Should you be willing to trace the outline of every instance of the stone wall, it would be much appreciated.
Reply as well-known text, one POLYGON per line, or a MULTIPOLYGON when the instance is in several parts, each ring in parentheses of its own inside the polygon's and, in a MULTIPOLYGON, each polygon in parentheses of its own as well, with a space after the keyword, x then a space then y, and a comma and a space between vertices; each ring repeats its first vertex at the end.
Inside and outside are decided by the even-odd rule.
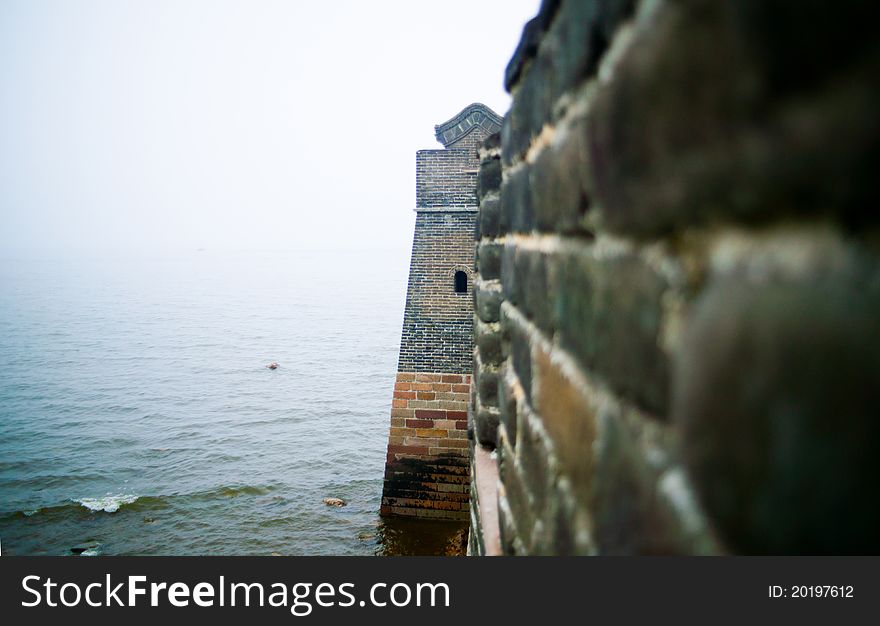
MULTIPOLYGON (((472 296, 473 236, 476 218, 476 210, 466 211, 418 211, 416 219, 398 366, 399 372, 440 372, 469 374, 472 368, 472 351, 473 321, 472 296), (454 276, 457 271, 465 271, 468 276, 468 291, 457 294, 454 289, 454 276)), ((475 187, 476 176, 472 175, 470 184, 475 187)), ((475 156, 473 166, 477 167, 475 156)))
POLYGON ((381 514, 411 516, 440 519, 468 519, 467 404, 471 376, 452 374, 398 373, 394 388, 381 514))
POLYGON ((880 422, 874 392, 880 382, 880 235, 873 218, 878 185, 880 39, 858 35, 859 25, 869 23, 869 3, 765 0, 547 0, 527 27, 505 77, 514 100, 499 135, 481 150, 472 416, 475 441, 471 553, 544 554, 872 553, 880 549, 880 510, 873 481, 880 473, 880 422), (497 516, 487 520, 481 483, 497 488, 497 516))
POLYGON ((477 212, 476 185, 479 162, 475 146, 500 127, 501 118, 482 104, 471 104, 445 123, 435 126, 436 137, 446 148, 438 150, 421 150, 416 153, 416 219, 396 381, 394 387, 381 514, 464 520, 468 519, 468 484, 467 417, 473 341, 473 236, 477 212), (456 286, 456 273, 463 273, 464 281, 456 286))

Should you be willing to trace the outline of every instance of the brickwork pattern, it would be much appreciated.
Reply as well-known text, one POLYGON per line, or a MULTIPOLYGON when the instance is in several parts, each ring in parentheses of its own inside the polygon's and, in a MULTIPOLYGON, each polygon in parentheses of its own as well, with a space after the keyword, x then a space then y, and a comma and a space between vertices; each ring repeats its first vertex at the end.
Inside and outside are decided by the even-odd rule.
POLYGON ((381 514, 441 519, 468 519, 469 482, 467 424, 467 409, 470 385, 470 375, 402 372, 397 374, 392 403, 390 436, 387 454, 381 514))
POLYGON ((477 444, 498 456, 498 508, 502 548, 508 554, 872 553, 880 549, 880 510, 872 483, 880 472, 880 429, 873 392, 880 379, 880 259, 874 207, 880 126, 876 121, 880 43, 851 36, 854 28, 869 19, 863 2, 789 3, 758 0, 724 3, 707 0, 544 0, 539 15, 527 25, 505 78, 514 100, 497 139, 482 147, 476 253, 474 391, 470 408, 477 444))
MULTIPOLYGON (((487 546, 493 542, 483 535, 489 533, 489 526, 497 527, 497 519, 481 519, 480 509, 485 507, 487 498, 497 499, 497 489, 489 489, 490 493, 480 493, 479 485, 488 481, 498 482, 497 467, 477 461, 481 451, 495 450, 500 416, 498 385, 505 353, 500 320, 500 306, 502 299, 502 287, 500 279, 500 256, 503 246, 498 240, 500 189, 502 178, 500 136, 497 132, 485 140, 479 149, 480 167, 477 190, 480 209, 475 229, 476 246, 474 268, 478 278, 475 292, 474 327, 474 371, 469 416, 473 437, 471 444, 471 529, 469 537, 469 554, 476 556, 493 554, 487 546)), ((497 518, 497 504, 492 509, 497 518)))
POLYGON ((484 140, 487 135, 480 129, 475 129, 453 149, 443 150, 419 150, 416 155, 416 209, 438 208, 443 209, 476 209, 476 182, 479 163, 476 156, 476 145, 484 140))
POLYGON ((417 213, 398 367, 399 372, 442 372, 470 374, 472 366, 473 324, 472 304, 473 278, 473 235, 476 217, 476 193, 479 162, 475 146, 487 137, 486 127, 497 128, 496 115, 483 105, 471 105, 445 125, 480 114, 489 123, 472 125, 455 136, 454 147, 442 150, 421 150, 416 155, 417 213), (457 293, 454 288, 454 277, 458 270, 468 274, 468 287, 466 293, 457 293))
POLYGON ((476 213, 434 212, 420 212, 417 214, 398 366, 398 371, 470 373, 472 360, 473 311, 471 302, 473 253, 472 242, 476 213), (455 271, 465 271, 468 275, 468 293, 456 293, 454 287, 455 271))
POLYGON ((392 413, 381 514, 468 520, 469 481, 467 411, 473 347, 473 235, 476 217, 476 188, 479 162, 475 147, 485 139, 489 131, 498 129, 501 120, 493 111, 474 103, 435 130, 448 149, 420 151, 416 154, 417 213, 392 413), (456 291, 456 273, 466 273, 466 291, 456 291))

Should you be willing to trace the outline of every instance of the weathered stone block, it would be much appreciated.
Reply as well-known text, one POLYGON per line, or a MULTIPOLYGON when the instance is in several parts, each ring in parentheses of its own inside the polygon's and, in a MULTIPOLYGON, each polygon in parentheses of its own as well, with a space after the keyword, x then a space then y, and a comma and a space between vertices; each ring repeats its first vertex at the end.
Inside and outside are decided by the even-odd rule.
POLYGON ((537 412, 541 415, 543 427, 547 432, 557 453, 561 473, 568 477, 576 494, 585 501, 590 493, 593 473, 593 451, 597 435, 596 417, 597 403, 588 396, 587 390, 576 384, 565 374, 547 351, 539 344, 534 349, 533 403, 537 412))
POLYGON ((499 384, 499 397, 500 423, 504 428, 508 436, 511 448, 515 449, 517 433, 518 411, 518 407, 515 387, 518 383, 514 376, 509 372, 508 365, 505 364, 502 369, 499 384))
POLYGON ((880 504, 872 495, 880 468, 876 391, 880 384, 880 297, 876 269, 826 272, 801 281, 779 280, 756 284, 737 276, 713 283, 695 305, 682 351, 676 359, 674 409, 676 423, 683 429, 684 455, 692 478, 711 520, 731 549, 738 552, 780 554, 792 553, 827 554, 872 553, 880 551, 880 504))
MULTIPOLYGON (((521 152, 516 152, 513 148, 513 143, 514 139, 520 131, 521 120, 516 108, 516 102, 514 99, 511 108, 505 116, 501 129, 502 145, 506 147, 502 150, 501 159, 503 168, 509 167, 512 163, 518 160, 521 156, 521 152)), ((519 137, 516 144, 520 143, 519 137)))
MULTIPOLYGON (((862 210, 880 198, 872 173, 880 166, 880 124, 875 122, 880 91, 874 78, 880 71, 876 42, 869 48, 856 36, 830 56, 842 63, 834 67, 838 79, 822 82, 830 69, 825 63, 813 65, 803 60, 822 54, 807 33, 823 30, 822 20, 802 30, 780 22, 781 17, 797 13, 796 24, 815 11, 825 13, 838 37, 841 22, 823 9, 784 8, 786 3, 752 1, 742 3, 668 2, 642 15, 610 81, 601 84, 591 110, 587 133, 593 190, 603 226, 614 232, 641 237, 660 236, 689 225, 726 221, 760 221, 807 213, 836 215, 857 223, 876 219, 862 210)), ((860 11, 848 0, 840 13, 848 18, 860 11)))
POLYGON ((482 280, 477 280, 475 286, 475 307, 476 313, 479 319, 489 323, 499 321, 499 308, 503 299, 500 283, 494 282, 489 282, 482 280))
MULTIPOLYGON (((502 125, 502 163, 506 167, 522 159, 527 151, 532 140, 538 133, 543 123, 549 115, 550 101, 551 94, 545 90, 541 79, 542 75, 535 75, 531 72, 527 72, 518 86, 509 111, 502 125)), ((553 75, 548 71, 546 75, 553 75)))
MULTIPOLYGON (((560 96, 594 72, 599 57, 605 49, 607 42, 599 21, 603 2, 591 2, 570 1, 562 2, 557 16, 547 33, 538 54, 539 57, 553 57, 551 69, 554 84, 549 84, 548 76, 544 76, 545 89, 551 93, 554 101, 560 96)), ((539 62, 532 66, 536 68, 545 67, 539 62)))
POLYGON ((501 256, 503 248, 502 244, 494 242, 487 242, 485 241, 478 244, 476 254, 478 270, 482 279, 487 280, 500 278, 501 268, 501 256))
POLYGON ((522 301, 522 295, 516 269, 517 255, 518 251, 516 245, 512 242, 506 242, 501 253, 501 281, 505 300, 510 302, 515 305, 519 305, 522 301))
POLYGON ((479 218, 477 222, 477 226, 480 237, 493 238, 498 236, 500 231, 500 197, 486 197, 481 202, 480 207, 479 218))
POLYGON ((497 369, 492 368, 488 366, 481 366, 478 371, 477 388, 478 398, 483 405, 488 406, 497 407, 498 403, 498 388, 499 378, 497 369))
POLYGON ((585 118, 581 117, 558 129, 553 141, 538 155, 531 170, 531 201, 534 208, 536 226, 540 231, 568 234, 576 233, 587 234, 583 229, 582 220, 589 206, 587 149, 586 143, 585 118))
POLYGON ((675 519, 656 497, 656 477, 650 470, 632 436, 621 422, 619 413, 603 408, 598 414, 599 428, 594 463, 593 491, 589 509, 592 515, 594 538, 600 553, 625 555, 646 554, 676 554, 684 551, 678 526, 675 519))
POLYGON ((488 194, 493 191, 499 191, 501 183, 501 163, 500 158, 492 157, 484 160, 480 163, 478 178, 477 193, 478 200, 482 200, 488 194))
POLYGON ((509 172, 502 184, 501 191, 501 233, 528 232, 534 228, 534 213, 531 201, 531 196, 529 184, 529 170, 527 165, 522 165, 509 172))
POLYGON ((510 363, 524 393, 527 400, 531 398, 532 363, 531 358, 531 341, 528 328, 520 321, 519 315, 513 307, 506 303, 502 307, 502 327, 504 331, 504 336, 508 344, 507 350, 510 356, 510 363))
POLYGON ((662 319, 661 299, 666 287, 665 282, 647 265, 636 256, 626 255, 597 259, 591 254, 573 254, 559 258, 560 284, 565 284, 565 289, 560 289, 557 298, 557 313, 559 332, 563 346, 574 354, 588 370, 605 381, 622 396, 632 399, 659 417, 667 416, 668 388, 668 358, 659 345, 659 335, 662 319))
POLYGON ((508 509, 514 523, 515 535, 521 540, 530 538, 535 522, 535 513, 532 507, 525 487, 522 481, 522 470, 518 465, 512 449, 502 440, 496 451, 499 455, 499 478, 501 485, 498 495, 504 494, 508 509))
POLYGON ((538 14, 525 24, 519 43, 511 59, 506 67, 504 85, 509 92, 514 92, 522 75, 528 64, 536 53, 546 30, 552 22, 561 0, 542 0, 538 14))
POLYGON ((532 509, 539 516, 548 504, 549 494, 554 478, 551 472, 551 450, 541 423, 541 419, 530 410, 527 404, 520 408, 519 430, 518 435, 516 452, 517 464, 520 469, 521 481, 531 503, 532 509))
POLYGON ((501 253, 501 278, 506 300, 520 307, 523 313, 531 319, 546 333, 552 334, 556 326, 554 304, 555 292, 558 279, 557 264, 547 263, 548 254, 541 251, 520 248, 508 242, 501 253))
POLYGON ((493 450, 497 445, 498 439, 499 413, 497 407, 483 405, 477 397, 474 406, 473 414, 474 420, 474 432, 476 439, 480 444, 493 450))
POLYGON ((548 255, 543 252, 535 250, 518 250, 515 259, 516 284, 521 287, 522 310, 539 328, 549 335, 553 333, 556 326, 554 304, 554 300, 556 293, 557 277, 555 271, 556 265, 547 262, 548 255))
POLYGON ((504 355, 502 346, 500 325, 497 323, 485 323, 477 318, 475 321, 475 343, 479 352, 480 360, 490 365, 497 367, 502 362, 504 355))
POLYGON ((577 555, 581 556, 595 554, 598 550, 593 542, 592 523, 586 508, 586 500, 580 499, 575 496, 566 477, 562 477, 558 480, 554 510, 549 513, 555 516, 554 522, 551 527, 550 544, 548 548, 548 553, 560 556, 568 556, 577 555))

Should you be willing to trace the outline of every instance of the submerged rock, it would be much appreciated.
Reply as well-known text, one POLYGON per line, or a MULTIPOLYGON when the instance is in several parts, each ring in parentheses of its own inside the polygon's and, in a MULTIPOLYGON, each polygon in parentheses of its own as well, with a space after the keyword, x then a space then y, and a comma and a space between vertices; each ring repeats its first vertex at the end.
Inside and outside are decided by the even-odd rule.
POLYGON ((100 544, 96 543, 83 543, 77 545, 70 548, 70 553, 77 555, 84 555, 89 556, 97 554, 100 544))
POLYGON ((323 499, 323 503, 329 506, 341 507, 346 505, 346 502, 339 498, 329 497, 323 499))

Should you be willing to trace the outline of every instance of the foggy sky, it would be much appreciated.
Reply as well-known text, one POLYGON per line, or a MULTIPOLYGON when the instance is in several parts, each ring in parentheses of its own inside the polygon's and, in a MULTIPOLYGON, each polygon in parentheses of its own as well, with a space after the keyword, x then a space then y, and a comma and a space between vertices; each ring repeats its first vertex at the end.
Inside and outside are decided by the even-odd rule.
POLYGON ((254 0, 4 0, 0 5, 0 247, 4 253, 97 250, 111 251, 210 248, 296 249, 321 247, 410 248, 414 218, 416 149, 441 147, 433 138, 433 125, 447 120, 470 102, 481 101, 503 116, 510 102, 502 86, 503 72, 527 20, 535 14, 540 0, 422 0, 313 2, 254 0))

